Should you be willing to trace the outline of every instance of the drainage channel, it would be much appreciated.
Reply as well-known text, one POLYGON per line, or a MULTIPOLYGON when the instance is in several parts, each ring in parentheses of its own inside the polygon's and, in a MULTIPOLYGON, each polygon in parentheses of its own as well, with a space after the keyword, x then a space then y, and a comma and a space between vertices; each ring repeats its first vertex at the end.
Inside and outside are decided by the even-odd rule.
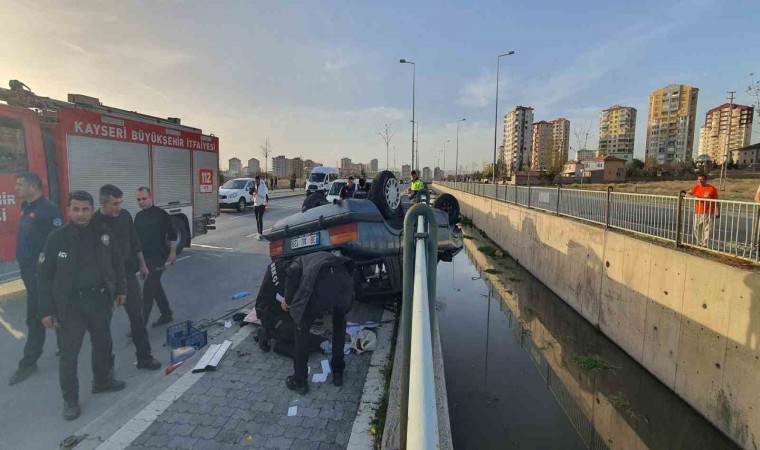
POLYGON ((468 241, 464 251, 448 264, 439 264, 437 306, 445 369, 452 435, 455 449, 732 449, 739 448, 681 399, 592 326, 538 280, 507 256, 488 260, 473 241, 468 241), (486 273, 479 268, 495 262, 497 273, 486 273))

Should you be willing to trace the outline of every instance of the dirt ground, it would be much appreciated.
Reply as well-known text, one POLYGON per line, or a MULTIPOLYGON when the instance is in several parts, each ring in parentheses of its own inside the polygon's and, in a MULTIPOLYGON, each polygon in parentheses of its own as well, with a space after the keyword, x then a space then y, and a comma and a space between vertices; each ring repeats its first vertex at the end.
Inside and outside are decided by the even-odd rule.
MULTIPOLYGON (((677 196, 680 190, 684 190, 688 191, 696 182, 696 176, 694 180, 666 181, 644 181, 620 183, 611 184, 616 192, 631 192, 647 194, 666 195, 670 195, 677 196)), ((754 201, 754 195, 760 185, 760 179, 756 178, 731 178, 730 175, 724 189, 725 190, 719 191, 719 198, 726 199, 744 201, 754 201)), ((599 190, 607 190, 607 184, 584 184, 582 189, 599 190)), ((563 188, 580 189, 581 184, 564 184, 563 188)), ((708 182, 719 189, 719 181, 717 177, 708 182)))

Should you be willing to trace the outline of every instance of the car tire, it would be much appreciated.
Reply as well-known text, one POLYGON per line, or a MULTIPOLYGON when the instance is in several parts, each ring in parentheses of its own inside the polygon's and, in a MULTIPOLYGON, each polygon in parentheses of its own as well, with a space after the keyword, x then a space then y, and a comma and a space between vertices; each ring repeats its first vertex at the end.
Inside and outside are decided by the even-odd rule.
POLYGON ((305 198, 302 204, 302 213, 310 209, 330 203, 327 200, 325 195, 321 192, 317 191, 305 198))
POLYGON ((191 240, 189 228, 186 220, 183 217, 176 215, 171 216, 172 223, 177 233, 177 237, 176 252, 178 256, 184 249, 190 245, 190 240, 191 240))
POLYGON ((449 218, 449 224, 453 226, 457 223, 460 213, 460 207, 457 199, 453 195, 445 193, 437 197, 433 204, 434 208, 446 212, 449 218))
POLYGON ((394 174, 390 171, 380 171, 374 178, 370 190, 370 199, 376 206, 386 220, 392 219, 397 216, 401 207, 401 188, 399 183, 394 174))
POLYGON ((236 208, 237 212, 241 213, 245 211, 246 205, 246 201, 244 197, 241 197, 238 202, 236 206, 236 208))

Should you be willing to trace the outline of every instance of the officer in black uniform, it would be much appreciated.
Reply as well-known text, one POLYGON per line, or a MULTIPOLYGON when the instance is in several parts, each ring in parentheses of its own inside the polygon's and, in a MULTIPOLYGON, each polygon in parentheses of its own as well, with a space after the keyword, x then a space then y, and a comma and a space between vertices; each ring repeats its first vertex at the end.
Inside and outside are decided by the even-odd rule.
MULTIPOLYGON (((285 290, 285 276, 288 264, 282 257, 271 262, 265 273, 255 304, 257 316, 261 322, 257 336, 260 349, 265 352, 272 348, 276 353, 293 358, 295 354, 295 347, 294 334, 296 330, 295 322, 288 312, 284 311, 281 305, 285 300, 284 296, 285 290), (270 347, 270 342, 274 338, 274 345, 270 347)), ((306 345, 308 353, 322 350, 320 344, 327 340, 310 332, 305 338, 306 345)))
POLYGON ((53 230, 62 225, 61 213, 57 207, 43 196, 41 178, 35 173, 25 173, 17 176, 16 187, 17 198, 22 201, 21 214, 17 235, 16 256, 20 269, 21 277, 27 292, 27 317, 28 335, 23 354, 17 369, 10 379, 8 384, 13 385, 25 380, 37 370, 36 362, 42 354, 45 340, 45 329, 40 320, 37 290, 37 267, 38 259, 48 236, 53 230))
MULTIPOLYGON (((99 194, 100 208, 94 215, 93 221, 107 226, 110 230, 115 240, 114 244, 122 256, 125 270, 127 293, 127 298, 124 306, 130 322, 130 336, 136 349, 137 369, 158 370, 162 364, 152 357, 150 342, 143 313, 143 302, 140 286, 135 274, 139 271, 143 279, 147 278, 149 272, 143 257, 141 246, 131 215, 127 210, 122 209, 123 199, 123 191, 113 184, 108 184, 101 187, 99 194)), ((113 354, 110 361, 113 368, 113 354)))
POLYGON ((123 261, 109 229, 101 224, 93 223, 94 203, 92 196, 85 191, 74 191, 69 194, 67 210, 70 222, 50 235, 39 258, 38 286, 42 324, 48 328, 58 328, 60 349, 59 376, 64 402, 63 418, 71 421, 81 414, 78 398, 79 388, 77 372, 78 358, 85 332, 89 332, 92 348, 93 393, 122 390, 127 384, 114 378, 110 366, 112 342, 110 328, 112 309, 123 305, 126 299, 126 284, 123 261))

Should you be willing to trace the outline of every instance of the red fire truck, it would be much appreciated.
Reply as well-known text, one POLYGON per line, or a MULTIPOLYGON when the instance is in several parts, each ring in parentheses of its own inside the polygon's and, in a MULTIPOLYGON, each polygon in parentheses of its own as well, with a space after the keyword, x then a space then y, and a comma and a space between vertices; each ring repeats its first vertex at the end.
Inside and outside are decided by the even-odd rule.
POLYGON ((15 259, 15 237, 20 215, 20 201, 16 200, 15 188, 16 174, 29 171, 39 174, 43 180, 45 190, 52 201, 64 208, 69 190, 87 190, 97 199, 99 187, 110 182, 125 191, 124 205, 134 216, 139 210, 135 198, 136 188, 150 186, 155 196, 155 203, 169 212, 179 233, 178 249, 189 246, 191 238, 215 228, 214 219, 218 214, 218 178, 219 142, 217 137, 203 134, 200 129, 181 125, 179 118, 160 118, 102 105, 97 98, 69 93, 67 102, 37 96, 21 82, 12 79, 9 89, 0 90, 0 120, 0 263, 15 259))

